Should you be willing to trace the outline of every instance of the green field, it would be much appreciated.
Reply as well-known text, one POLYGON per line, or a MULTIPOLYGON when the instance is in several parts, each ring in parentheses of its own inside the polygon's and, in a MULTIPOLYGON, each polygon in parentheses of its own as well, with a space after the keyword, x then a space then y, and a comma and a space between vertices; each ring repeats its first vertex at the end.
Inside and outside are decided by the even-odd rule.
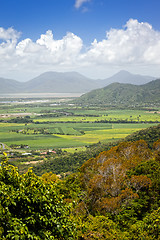
POLYGON ((65 103, 61 103, 55 99, 49 99, 45 102, 36 102, 32 99, 27 99, 23 102, 21 99, 14 102, 12 99, 4 100, 0 102, 0 142, 10 146, 13 144, 20 145, 28 145, 30 149, 39 149, 62 148, 75 148, 87 146, 101 141, 102 142, 114 141, 123 138, 132 133, 141 129, 149 127, 158 124, 160 121, 160 113, 159 109, 147 109, 139 110, 99 108, 89 108, 80 106, 76 106, 65 103))
POLYGON ((0 142, 2 142, 9 146, 13 144, 21 145, 19 144, 29 145, 30 149, 39 149, 62 148, 67 148, 83 146, 92 144, 101 141, 106 142, 120 139, 126 137, 127 135, 139 130, 145 128, 155 125, 156 124, 144 124, 146 123, 140 124, 117 124, 95 123, 66 123, 44 124, 38 124, 38 129, 43 128, 41 129, 45 128, 52 133, 48 134, 39 134, 37 129, 37 134, 33 134, 33 131, 27 131, 27 128, 32 128, 36 129, 37 125, 35 124, 28 124, 26 127, 25 124, 7 123, 0 123, 0 142), (12 130, 21 130, 26 130, 26 134, 19 132, 12 132, 12 130), (84 131, 82 135, 80 131, 84 131))

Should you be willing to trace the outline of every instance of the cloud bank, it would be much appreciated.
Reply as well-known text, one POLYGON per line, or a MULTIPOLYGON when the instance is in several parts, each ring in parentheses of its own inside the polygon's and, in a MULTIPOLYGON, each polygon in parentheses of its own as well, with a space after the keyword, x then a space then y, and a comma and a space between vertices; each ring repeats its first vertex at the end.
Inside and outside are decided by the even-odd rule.
POLYGON ((146 63, 155 64, 160 64, 160 58, 158 58, 158 54, 160 54, 160 32, 154 30, 150 24, 141 22, 140 24, 137 20, 130 19, 126 24, 123 29, 110 29, 110 31, 106 32, 106 38, 99 42, 95 39, 91 46, 89 51, 85 54, 85 58, 90 62, 94 62, 100 64, 105 64, 109 63, 114 64, 130 64, 134 63, 139 64, 148 64, 146 63))
MULTIPOLYGON (((93 73, 100 67, 105 73, 105 69, 113 67, 118 67, 125 70, 127 67, 140 68, 146 67, 152 73, 155 68, 160 77, 160 32, 153 29, 149 23, 138 22, 136 19, 131 19, 120 29, 111 29, 106 32, 106 38, 98 42, 96 39, 88 46, 84 46, 83 40, 73 33, 68 33, 61 39, 55 41, 52 31, 50 30, 40 36, 40 38, 35 41, 29 38, 19 41, 21 34, 12 28, 6 29, 0 27, 0 76, 12 72, 16 73, 23 72, 38 73, 49 70, 67 71, 80 69, 85 71, 87 74, 87 69, 91 68, 93 73)), ((85 1, 77 1, 77 3, 81 4, 85 1)))

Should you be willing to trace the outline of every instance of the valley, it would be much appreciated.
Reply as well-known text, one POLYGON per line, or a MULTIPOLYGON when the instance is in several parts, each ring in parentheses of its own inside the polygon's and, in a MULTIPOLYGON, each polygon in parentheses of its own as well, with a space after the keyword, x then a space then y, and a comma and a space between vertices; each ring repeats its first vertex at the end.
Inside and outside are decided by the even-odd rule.
MULTIPOLYGON (((21 97, 0 98, 0 141, 2 144, 0 145, 1 155, 5 151, 8 155, 12 164, 17 165, 22 172, 26 171, 31 166, 35 167, 47 161, 68 156, 71 154, 76 154, 89 151, 93 146, 97 144, 101 146, 119 141, 139 130, 155 126, 160 122, 160 110, 159 106, 154 106, 154 108, 138 108, 134 109, 126 108, 109 107, 104 105, 98 106, 90 106, 74 103, 72 102, 76 99, 74 94, 70 94, 70 96, 61 96, 57 97, 53 94, 48 97, 44 94, 42 98, 33 95, 28 98, 26 95, 21 94, 21 97)), ((56 168, 51 171, 63 175, 64 172, 68 172, 68 167, 63 169, 54 167, 56 168)), ((45 171, 47 167, 43 167, 43 171, 41 170, 37 172, 38 175, 45 171)), ((74 166, 76 170, 78 165, 74 166)), ((71 172, 75 170, 71 168, 71 172)), ((82 162, 84 161, 82 156, 82 162)))
POLYGON ((61 239, 61 232, 57 238, 51 237, 47 233, 57 236, 55 231, 61 226, 65 235, 64 239, 118 239, 158 239, 159 233, 159 223, 160 149, 160 120, 159 87, 153 87, 159 83, 158 79, 150 85, 150 89, 144 85, 145 90, 139 91, 137 85, 130 86, 130 97, 125 99, 126 93, 122 94, 127 84, 118 84, 118 88, 112 90, 112 84, 104 88, 96 90, 99 95, 92 97, 92 92, 84 94, 70 93, 32 93, 10 94, 0 96, 0 168, 2 209, 0 213, 2 221, 0 232, 0 236, 5 235, 9 240, 12 233, 9 229, 13 229, 14 240, 23 238, 32 239, 34 235, 41 236, 35 239, 61 239), (150 96, 148 101, 136 101, 136 95, 143 95, 143 91, 150 96), (52 232, 50 224, 53 219, 52 232), (131 96, 134 92, 134 102, 131 96), (120 101, 123 96, 124 102, 120 101))

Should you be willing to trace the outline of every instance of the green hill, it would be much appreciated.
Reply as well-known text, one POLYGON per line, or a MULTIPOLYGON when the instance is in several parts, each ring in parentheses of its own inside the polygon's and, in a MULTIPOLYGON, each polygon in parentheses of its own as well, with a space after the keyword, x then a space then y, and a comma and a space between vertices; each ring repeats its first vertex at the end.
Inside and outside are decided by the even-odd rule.
POLYGON ((125 106, 131 105, 135 106, 141 104, 152 104, 160 103, 160 79, 156 80, 154 80, 146 84, 142 85, 137 85, 118 83, 113 83, 106 87, 94 90, 90 92, 83 95, 74 101, 77 103, 88 105, 88 104, 93 105, 105 104, 106 105, 127 105, 125 106))

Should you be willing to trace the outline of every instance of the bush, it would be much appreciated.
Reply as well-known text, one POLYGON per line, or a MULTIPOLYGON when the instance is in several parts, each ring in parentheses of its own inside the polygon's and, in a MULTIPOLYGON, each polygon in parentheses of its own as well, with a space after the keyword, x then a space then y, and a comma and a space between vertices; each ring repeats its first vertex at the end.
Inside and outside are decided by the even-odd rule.
POLYGON ((74 225, 71 221, 69 217, 69 205, 64 204, 61 196, 57 193, 55 185, 48 184, 34 174, 30 168, 27 173, 23 175, 20 175, 15 167, 9 165, 7 161, 3 161, 0 170, 0 239, 13 239, 17 240, 26 239, 36 239, 34 240, 43 239, 74 239, 74 225))

